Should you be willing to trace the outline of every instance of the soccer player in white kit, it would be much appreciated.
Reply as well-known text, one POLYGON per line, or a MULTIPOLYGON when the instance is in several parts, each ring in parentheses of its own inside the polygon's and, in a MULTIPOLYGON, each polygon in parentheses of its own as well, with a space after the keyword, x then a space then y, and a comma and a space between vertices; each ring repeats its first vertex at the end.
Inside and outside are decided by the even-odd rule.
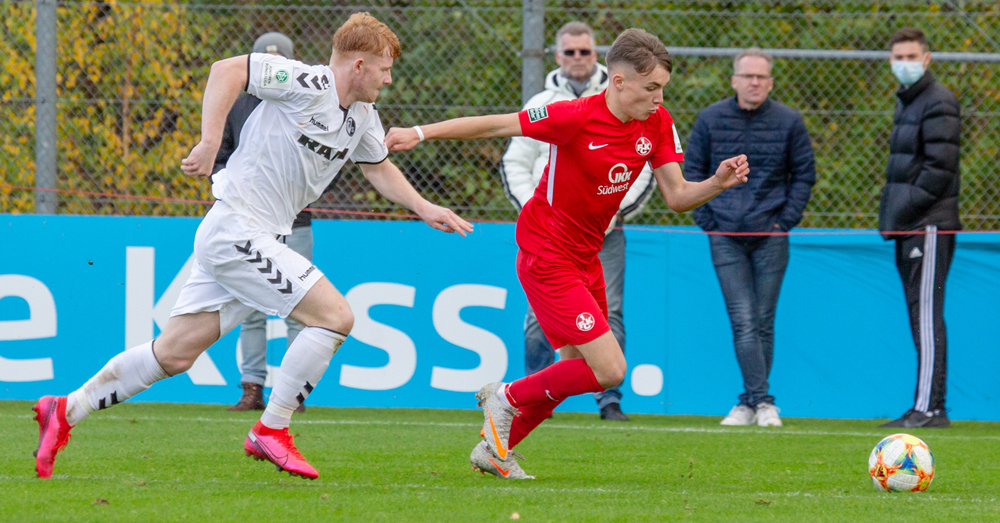
POLYGON ((214 62, 203 97, 201 140, 182 163, 183 172, 194 175, 210 175, 228 113, 241 89, 263 100, 246 121, 238 146, 223 171, 217 173, 213 191, 219 199, 197 229, 194 247, 196 260, 163 332, 154 340, 118 354, 79 389, 65 397, 45 396, 33 407, 39 426, 39 446, 35 453, 38 477, 51 477, 55 456, 68 442, 70 429, 93 411, 113 406, 149 388, 155 382, 187 371, 201 353, 255 310, 294 319, 305 326, 285 355, 265 412, 249 433, 244 445, 247 455, 275 463, 278 469, 313 480, 319 474, 296 449, 288 428, 292 412, 313 390, 353 326, 353 315, 343 295, 310 262, 284 245, 281 236, 289 234, 295 215, 318 198, 348 160, 359 164, 365 176, 383 196, 417 213, 431 227, 446 232, 470 233, 473 227, 451 211, 425 201, 387 158, 383 129, 374 102, 381 88, 391 83, 390 67, 402 51, 395 33, 368 13, 357 13, 335 32, 330 66, 312 66, 278 56, 255 53, 214 62))

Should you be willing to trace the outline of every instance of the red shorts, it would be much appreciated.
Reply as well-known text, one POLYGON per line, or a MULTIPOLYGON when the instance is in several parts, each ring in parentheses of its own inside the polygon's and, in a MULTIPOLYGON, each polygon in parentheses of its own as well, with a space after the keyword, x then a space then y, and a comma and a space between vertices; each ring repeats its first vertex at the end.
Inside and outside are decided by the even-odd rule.
POLYGON ((541 328, 555 350, 567 345, 579 345, 592 341, 609 331, 607 304, 602 264, 597 256, 589 265, 582 267, 570 260, 542 257, 520 249, 517 256, 517 272, 519 279, 541 328))

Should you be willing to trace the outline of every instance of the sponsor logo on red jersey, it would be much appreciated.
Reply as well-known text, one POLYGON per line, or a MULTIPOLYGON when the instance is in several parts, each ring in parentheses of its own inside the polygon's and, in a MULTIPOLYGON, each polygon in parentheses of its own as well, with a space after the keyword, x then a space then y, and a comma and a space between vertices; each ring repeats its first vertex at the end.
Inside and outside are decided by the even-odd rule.
POLYGON ((627 191, 629 187, 628 183, 634 171, 629 170, 627 165, 623 163, 617 163, 609 170, 608 179, 612 185, 602 185, 598 187, 598 195, 607 195, 627 191))

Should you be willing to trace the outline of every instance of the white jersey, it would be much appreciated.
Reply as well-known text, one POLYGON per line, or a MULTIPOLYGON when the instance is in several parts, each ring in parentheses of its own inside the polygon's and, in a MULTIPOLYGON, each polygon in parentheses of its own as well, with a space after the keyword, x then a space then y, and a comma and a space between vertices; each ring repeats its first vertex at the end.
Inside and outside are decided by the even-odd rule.
POLYGON ((340 106, 332 70, 327 66, 312 66, 276 55, 253 53, 248 58, 249 73, 246 92, 263 100, 248 118, 241 131, 239 145, 228 161, 225 169, 215 174, 213 193, 236 211, 247 217, 251 225, 273 234, 289 235, 295 216, 304 208, 319 198, 324 190, 336 177, 348 159, 356 163, 380 163, 388 157, 388 151, 384 144, 384 131, 374 104, 357 102, 345 109, 340 106))

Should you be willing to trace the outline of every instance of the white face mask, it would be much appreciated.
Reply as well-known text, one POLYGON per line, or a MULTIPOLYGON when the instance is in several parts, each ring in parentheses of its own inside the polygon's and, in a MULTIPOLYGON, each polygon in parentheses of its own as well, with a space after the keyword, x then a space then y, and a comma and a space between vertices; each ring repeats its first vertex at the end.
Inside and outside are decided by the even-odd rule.
POLYGON ((909 87, 918 81, 924 75, 924 66, 922 61, 911 62, 909 61, 893 61, 891 64, 891 69, 893 73, 902 85, 909 87))

